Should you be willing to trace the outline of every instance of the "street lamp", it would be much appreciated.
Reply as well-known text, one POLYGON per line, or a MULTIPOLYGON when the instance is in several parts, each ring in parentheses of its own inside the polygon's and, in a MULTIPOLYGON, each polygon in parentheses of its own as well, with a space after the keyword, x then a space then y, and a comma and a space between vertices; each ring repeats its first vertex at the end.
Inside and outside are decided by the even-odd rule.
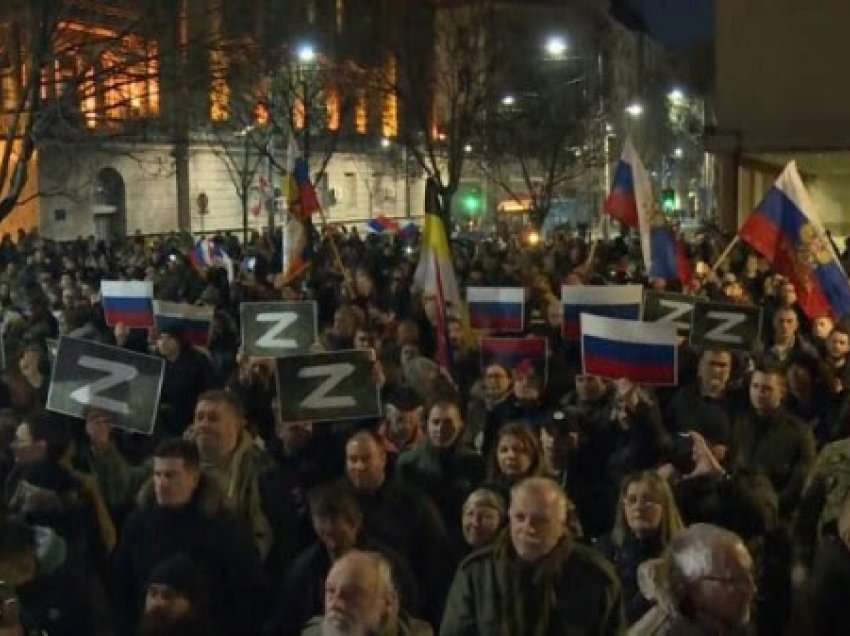
POLYGON ((568 47, 566 40, 562 36, 554 35, 547 39, 544 47, 547 55, 553 58, 562 58, 566 52, 568 47))
POLYGON ((309 63, 314 61, 316 56, 315 51, 312 45, 308 44, 302 44, 297 51, 297 55, 300 62, 305 63, 309 63))
POLYGON ((675 86, 668 94, 668 99, 674 104, 678 104, 682 103, 685 99, 685 95, 683 90, 675 86))
POLYGON ((468 153, 467 154, 472 152, 473 149, 472 145, 468 144, 467 143, 464 147, 464 152, 468 153))
POLYGON ((511 106, 515 104, 516 100, 514 96, 509 94, 503 97, 501 101, 502 105, 507 106, 511 106))
POLYGON ((627 114, 633 118, 637 118, 641 117, 644 111, 643 105, 639 101, 634 101, 627 106, 625 110, 627 114))
POLYGON ((389 139, 385 137, 383 137, 380 143, 382 148, 386 149, 390 147, 391 143, 389 139))
POLYGON ((680 159, 683 158, 684 153, 682 148, 681 147, 677 147, 673 150, 673 154, 676 159, 680 159))

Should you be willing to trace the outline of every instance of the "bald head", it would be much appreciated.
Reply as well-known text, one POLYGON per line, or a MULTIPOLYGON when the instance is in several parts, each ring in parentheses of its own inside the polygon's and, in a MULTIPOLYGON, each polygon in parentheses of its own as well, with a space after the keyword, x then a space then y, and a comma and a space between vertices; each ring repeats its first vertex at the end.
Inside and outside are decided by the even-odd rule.
POLYGON ((393 580, 391 567, 387 559, 378 553, 352 550, 334 563, 325 582, 325 614, 322 625, 322 636, 362 635, 381 632, 397 620, 399 608, 397 592, 393 580))

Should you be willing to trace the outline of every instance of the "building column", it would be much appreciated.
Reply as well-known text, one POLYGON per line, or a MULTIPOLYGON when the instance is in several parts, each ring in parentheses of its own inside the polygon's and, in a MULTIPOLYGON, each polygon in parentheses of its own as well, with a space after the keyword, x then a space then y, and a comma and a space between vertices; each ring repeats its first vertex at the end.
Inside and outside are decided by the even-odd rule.
POLYGON ((726 232, 736 232, 738 228, 739 186, 739 175, 737 154, 730 152, 715 153, 716 179, 715 185, 716 189, 717 219, 721 229, 726 232))

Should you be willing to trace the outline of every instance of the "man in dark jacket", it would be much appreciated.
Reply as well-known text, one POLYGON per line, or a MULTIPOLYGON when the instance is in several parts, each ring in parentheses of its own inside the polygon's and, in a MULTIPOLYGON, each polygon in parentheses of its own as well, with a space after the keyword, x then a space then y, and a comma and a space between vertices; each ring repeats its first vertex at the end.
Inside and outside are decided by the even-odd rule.
POLYGON ((119 634, 131 634, 138 620, 145 591, 153 568, 165 559, 178 553, 184 553, 190 557, 209 581, 213 619, 219 623, 224 633, 254 634, 261 618, 255 610, 262 590, 262 573, 259 558, 248 531, 225 508, 222 494, 201 472, 198 451, 193 443, 181 440, 169 440, 160 445, 154 455, 153 484, 141 490, 139 507, 129 518, 115 556, 115 601, 118 611, 119 634))
POLYGON ((732 468, 747 468, 763 472, 770 480, 779 495, 780 517, 789 518, 798 504, 806 477, 815 460, 815 446, 813 434, 781 407, 787 391, 785 376, 780 369, 761 367, 754 371, 750 383, 750 408, 737 416, 733 424, 732 459, 732 468))
POLYGON ((459 404, 451 401, 439 401, 431 406, 427 419, 427 437, 414 448, 403 453, 396 464, 396 474, 402 480, 422 490, 436 502, 453 543, 459 549, 464 545, 460 521, 463 504, 468 496, 484 478, 484 468, 482 458, 475 452, 463 446, 460 442, 464 425, 459 404))
POLYGON ((551 635, 561 634, 603 636, 620 634, 624 630, 620 585, 610 565, 589 548, 573 543, 567 528, 568 500, 555 482, 545 478, 529 478, 513 488, 509 515, 511 528, 492 545, 470 555, 459 567, 448 597, 440 631, 441 636, 463 636, 499 634, 504 636, 551 635))
POLYGON ((424 616, 437 622, 441 611, 444 595, 450 576, 450 560, 446 558, 450 551, 446 530, 438 510, 431 499, 420 491, 396 481, 386 479, 386 453, 377 434, 367 429, 354 434, 346 445, 346 477, 344 482, 354 492, 363 513, 365 530, 375 540, 400 552, 410 565, 423 593, 424 616))

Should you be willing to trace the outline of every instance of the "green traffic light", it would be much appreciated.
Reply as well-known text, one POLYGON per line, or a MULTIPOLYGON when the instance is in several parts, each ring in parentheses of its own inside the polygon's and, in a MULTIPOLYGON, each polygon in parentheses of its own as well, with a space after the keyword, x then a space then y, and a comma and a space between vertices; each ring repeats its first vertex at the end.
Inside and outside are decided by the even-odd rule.
POLYGON ((465 209, 468 213, 473 214, 478 212, 480 208, 480 200, 477 196, 473 195, 466 195, 463 200, 463 205, 465 209))

